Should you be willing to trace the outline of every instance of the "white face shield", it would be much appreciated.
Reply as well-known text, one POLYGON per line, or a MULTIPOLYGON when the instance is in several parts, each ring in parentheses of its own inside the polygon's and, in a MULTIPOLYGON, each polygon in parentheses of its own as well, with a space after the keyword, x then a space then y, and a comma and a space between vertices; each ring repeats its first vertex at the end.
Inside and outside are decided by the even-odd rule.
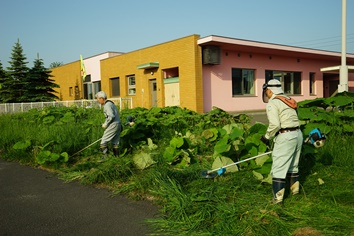
POLYGON ((263 86, 263 91, 262 98, 264 103, 268 103, 269 99, 266 94, 266 90, 268 89, 272 91, 272 93, 276 95, 284 93, 281 87, 282 86, 280 82, 281 81, 275 80, 277 79, 273 79, 269 81, 265 84, 263 86))
POLYGON ((267 86, 267 84, 264 84, 262 88, 263 88, 262 97, 264 103, 268 103, 269 99, 266 94, 267 86))

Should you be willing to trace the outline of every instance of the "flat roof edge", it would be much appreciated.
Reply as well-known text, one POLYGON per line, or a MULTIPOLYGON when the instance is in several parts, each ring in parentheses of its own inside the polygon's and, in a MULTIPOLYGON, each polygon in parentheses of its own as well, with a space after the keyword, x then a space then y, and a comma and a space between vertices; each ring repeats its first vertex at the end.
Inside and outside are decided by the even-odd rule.
MULTIPOLYGON (((337 56, 335 57, 341 56, 341 52, 336 52, 328 51, 317 49, 305 48, 293 46, 284 45, 278 44, 268 43, 256 41, 246 40, 234 38, 225 37, 221 36, 212 35, 201 38, 197 41, 198 45, 202 45, 208 43, 213 43, 211 42, 220 43, 233 44, 237 45, 248 46, 264 48, 279 50, 291 51, 298 52, 315 54, 331 56, 337 56)), ((354 54, 351 54, 347 53, 347 57, 354 58, 354 54)))

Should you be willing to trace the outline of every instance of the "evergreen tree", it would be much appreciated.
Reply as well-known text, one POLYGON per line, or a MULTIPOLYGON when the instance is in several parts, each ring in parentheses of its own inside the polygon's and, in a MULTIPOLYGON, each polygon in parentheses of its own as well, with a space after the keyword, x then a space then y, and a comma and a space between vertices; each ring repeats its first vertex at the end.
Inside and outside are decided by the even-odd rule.
POLYGON ((21 45, 19 39, 18 40, 15 44, 12 51, 11 56, 9 63, 11 65, 7 68, 8 70, 8 74, 10 78, 8 81, 7 88, 9 91, 7 99, 7 102, 25 102, 22 97, 24 93, 25 89, 25 85, 24 81, 26 78, 28 71, 28 67, 25 65, 29 62, 26 62, 27 57, 23 54, 23 50, 21 45))
POLYGON ((7 102, 8 94, 11 92, 8 89, 8 83, 12 81, 9 81, 9 78, 6 72, 3 68, 1 61, 0 62, 0 103, 4 103, 7 102))
POLYGON ((57 92, 52 88, 57 88, 60 86, 54 83, 54 80, 50 79, 51 75, 51 71, 44 67, 44 61, 37 56, 37 59, 34 60, 34 66, 29 70, 28 75, 25 80, 26 89, 24 93, 23 99, 29 102, 42 102, 53 101, 56 99, 60 99, 53 93, 57 92))

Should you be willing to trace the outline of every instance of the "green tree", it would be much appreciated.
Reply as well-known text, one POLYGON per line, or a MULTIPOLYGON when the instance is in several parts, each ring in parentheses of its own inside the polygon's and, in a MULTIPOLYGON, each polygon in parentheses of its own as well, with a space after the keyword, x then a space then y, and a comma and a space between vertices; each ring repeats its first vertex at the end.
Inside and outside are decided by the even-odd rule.
POLYGON ((24 92, 23 99, 29 102, 42 102, 53 101, 56 99, 60 99, 53 93, 58 93, 52 88, 57 88, 60 86, 54 83, 54 80, 50 79, 51 75, 51 71, 44 67, 44 63, 42 59, 39 58, 39 55, 37 55, 37 59, 34 60, 34 65, 29 71, 27 76, 25 80, 26 89, 24 92))
POLYGON ((26 59, 27 59, 23 52, 22 46, 21 45, 19 39, 18 40, 15 44, 12 51, 10 60, 9 62, 10 66, 8 67, 7 67, 9 78, 8 82, 6 86, 8 91, 7 95, 6 102, 26 102, 23 100, 23 96, 25 89, 25 85, 24 80, 25 80, 27 76, 28 70, 26 59))
POLYGON ((49 66, 49 68, 55 68, 63 65, 63 62, 52 62, 49 66))
POLYGON ((9 81, 9 77, 8 77, 6 72, 3 68, 1 61, 0 62, 0 103, 4 103, 8 100, 5 98, 9 97, 7 95, 9 92, 7 88, 8 86, 9 81))

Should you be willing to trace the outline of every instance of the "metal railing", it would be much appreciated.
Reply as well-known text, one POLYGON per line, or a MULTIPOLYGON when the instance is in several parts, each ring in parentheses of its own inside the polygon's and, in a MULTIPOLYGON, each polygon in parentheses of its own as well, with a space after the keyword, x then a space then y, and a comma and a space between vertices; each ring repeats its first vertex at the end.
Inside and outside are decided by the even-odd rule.
MULTIPOLYGON (((17 103, 8 103, 0 104, 0 114, 22 112, 26 112, 32 109, 36 109, 40 110, 46 107, 59 107, 64 106, 69 107, 73 106, 85 108, 101 108, 101 105, 95 100, 70 100, 66 101, 62 101, 44 102, 39 102, 17 103)), ((132 98, 108 98, 117 105, 120 110, 125 109, 129 109, 133 108, 132 98)))

